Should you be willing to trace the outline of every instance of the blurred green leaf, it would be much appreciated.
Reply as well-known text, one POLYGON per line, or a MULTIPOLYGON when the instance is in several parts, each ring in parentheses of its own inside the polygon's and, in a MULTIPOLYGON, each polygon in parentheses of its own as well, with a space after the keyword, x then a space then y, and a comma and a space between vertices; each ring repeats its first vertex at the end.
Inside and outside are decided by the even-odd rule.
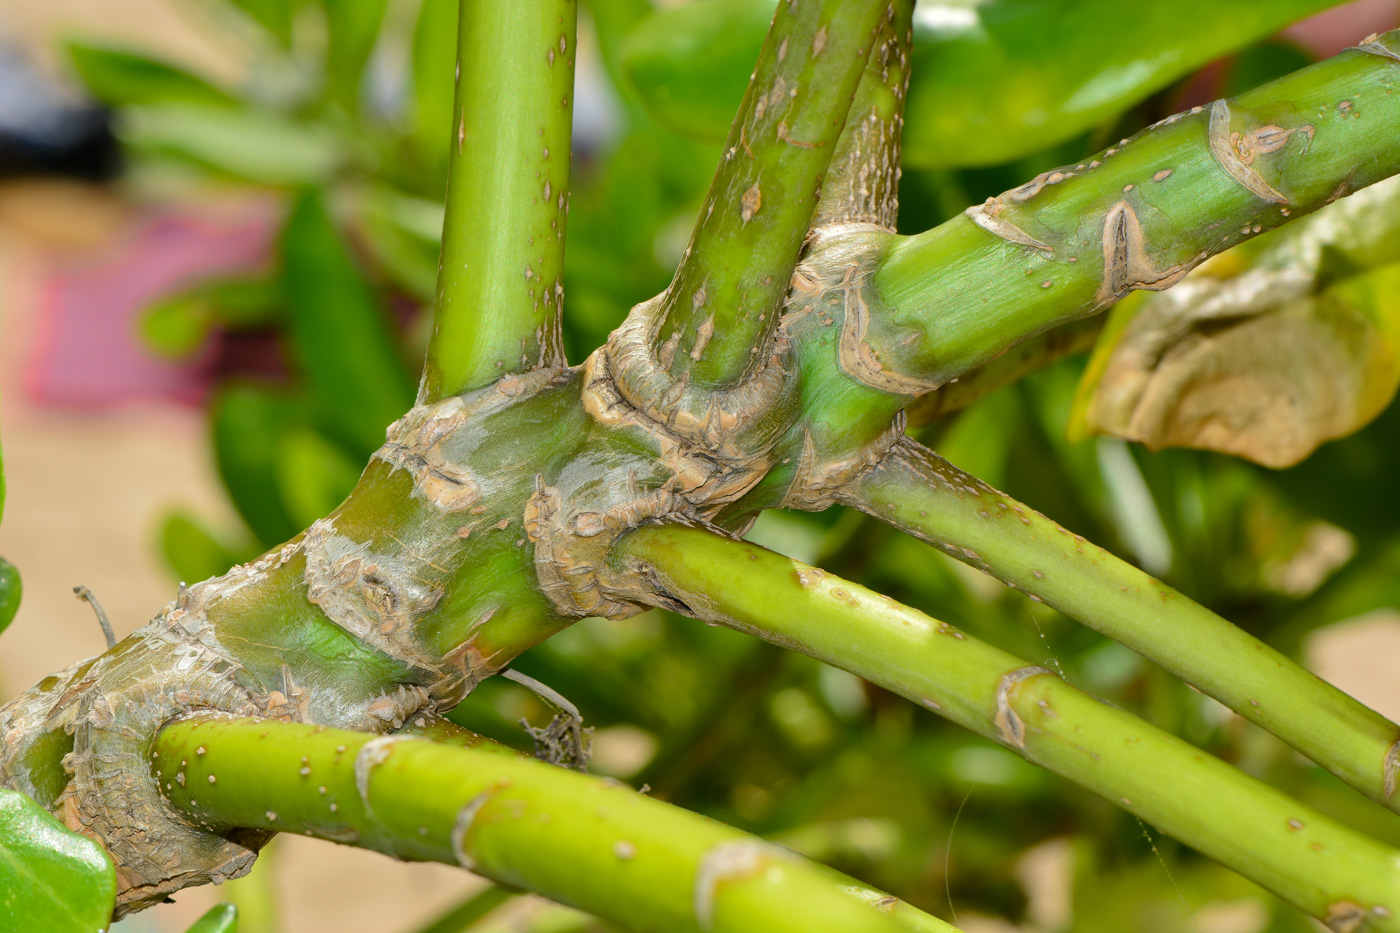
POLYGON ((304 423, 304 411, 281 393, 258 385, 232 385, 221 390, 211 403, 210 418, 216 465, 236 509, 263 546, 270 546, 289 539, 303 528, 293 520, 282 502, 277 476, 277 460, 280 437, 289 425, 304 423))
POLYGON ((0 915, 7 930, 52 933, 99 933, 110 925, 116 890, 115 869, 99 844, 66 828, 29 797, 16 791, 0 788, 0 915))
POLYGON ((889 819, 856 818, 818 822, 801 826, 770 836, 770 840, 791 849, 808 858, 825 863, 858 863, 873 864, 888 860, 896 855, 903 834, 900 825, 889 819))
POLYGON ((0 557, 0 634, 4 631, 13 620, 19 608, 22 597, 22 582, 17 567, 0 557))
POLYGON ((701 0, 665 8, 642 20, 620 45, 621 70, 654 119, 672 131, 695 139, 724 140, 742 98, 776 8, 776 0, 701 0))
POLYGON ((278 453, 277 478, 283 501, 294 522, 301 526, 307 526, 328 514, 353 490, 363 468, 339 447, 309 428, 291 428, 283 433, 278 453))
MULTIPOLYGON (((904 160, 909 167, 994 166, 1070 139, 1114 118, 1124 110, 1208 62, 1340 0, 1174 0, 1170 2, 1124 3, 1119 0, 984 0, 980 2, 923 4, 916 8, 911 82, 905 117, 904 160)), ((673 131, 711 140, 723 139, 741 99, 775 4, 769 0, 701 0, 695 3, 664 7, 642 22, 625 41, 621 57, 631 85, 653 117, 673 131)))
POLYGON ((1220 96, 1233 97, 1308 66, 1313 63, 1314 57, 1304 48, 1293 42, 1282 39, 1274 38, 1243 49, 1228 66, 1220 96))
POLYGON ((463 933, 474 928, 477 922, 515 896, 512 892, 495 885, 490 885, 482 890, 476 891, 469 895, 459 903, 417 931, 417 933, 463 933))
POLYGON ((236 907, 229 903, 221 903, 210 909, 185 932, 188 933, 237 933, 238 925, 238 912, 236 907))
POLYGON ((279 837, 262 848, 252 869, 243 876, 225 883, 221 888, 221 896, 226 903, 236 908, 239 927, 247 933, 293 933, 285 922, 280 902, 281 883, 287 874, 285 845, 279 837))
POLYGON ((1217 450, 1277 468, 1297 464, 1323 442, 1357 431, 1386 408, 1400 383, 1400 261, 1400 249, 1390 254, 1391 262, 1366 269, 1360 261, 1377 258, 1400 226, 1400 182, 1390 180, 1321 210, 1318 214, 1215 258, 1168 292, 1135 294, 1115 306, 1079 390, 1071 423, 1072 434, 1104 433, 1142 442, 1152 449, 1179 446, 1217 450), (1348 250, 1359 238, 1369 241, 1363 251, 1348 250))
POLYGON ((192 583, 223 574, 239 561, 238 557, 197 518, 184 511, 174 511, 167 515, 162 523, 160 533, 160 549, 167 563, 180 581, 192 583))
POLYGON ((331 221, 320 193, 309 190, 298 199, 283 231, 283 288, 287 297, 294 355, 306 374, 319 423, 358 457, 366 457, 383 443, 385 428, 408 409, 414 398, 414 385, 396 351, 397 341, 379 305, 331 221))
MULTIPOLYGON (((22 594, 21 580, 17 569, 7 561, 0 557, 0 632, 4 631, 12 621, 19 608, 22 594)), ((0 449, 0 517, 3 517, 6 489, 3 455, 3 449, 0 449)))
POLYGON ((1385 411, 1361 432, 1322 446, 1301 463, 1287 470, 1268 472, 1264 481, 1282 490, 1300 509, 1343 528, 1364 544, 1383 547, 1395 540, 1396 530, 1393 510, 1380 506, 1392 500, 1395 488, 1395 464, 1400 461, 1400 403, 1393 401, 1385 411))
POLYGON ((252 183, 285 186, 313 183, 329 176, 349 156, 347 145, 326 127, 299 123, 279 114, 251 109, 231 109, 187 104, 165 103, 123 109, 117 129, 124 142, 138 150, 187 162, 252 183))
POLYGON ((202 346, 209 332, 212 322, 208 303, 200 293, 196 292, 178 295, 158 301, 143 312, 138 322, 139 335, 144 346, 162 357, 176 360, 188 357, 202 346))
POLYGON ((1068 442, 1065 429, 1084 367, 1082 359, 1068 357, 1014 384, 1025 414, 1024 430, 1014 433, 1007 462, 1007 492, 1017 499, 1036 503, 1036 508, 1061 524, 1120 554, 1125 553, 1095 446, 1068 442))
POLYGON ((716 147, 679 138, 640 115, 635 126, 613 144, 611 151, 577 169, 570 196, 569 247, 565 255, 565 285, 571 308, 564 321, 566 345, 571 358, 582 358, 599 346, 632 306, 664 289, 683 250, 717 155, 716 147))
POLYGON ((356 113, 363 70, 378 37, 388 0, 321 0, 326 15, 327 29, 326 76, 329 94, 340 103, 352 115, 356 113))
POLYGON ((221 108, 237 106, 239 102, 233 95, 209 81, 177 66, 136 52, 85 40, 75 40, 68 43, 67 52, 79 76, 96 98, 111 106, 183 103, 221 108))
POLYGON ((596 33, 601 57, 614 86, 622 95, 629 106, 634 106, 634 101, 626 86, 624 71, 620 63, 621 47, 625 39, 641 21, 654 10, 653 0, 585 0, 584 8, 590 16, 596 33))
POLYGON ((280 282, 275 279, 232 279, 211 281, 198 289, 205 297, 214 321, 232 329, 246 329, 266 326, 279 321, 282 316, 284 301, 280 282))
POLYGON ((904 159, 917 166, 993 165, 1069 139, 1117 116, 1120 112, 1212 60, 1274 32, 1289 23, 1336 4, 1339 0, 1169 0, 1165 2, 1124 3, 1119 0, 1082 0, 1071 5, 1055 0, 993 0, 973 5, 936 5, 917 13, 911 84, 905 117, 904 159))
POLYGON ((395 282, 420 301, 426 303, 432 301, 435 293, 444 210, 441 202, 408 196, 387 185, 374 185, 366 188, 359 202, 358 221, 376 261, 395 282))
POLYGON ((199 349, 213 326, 220 325, 236 330, 265 326, 278 320, 282 310, 282 299, 279 283, 259 280, 213 280, 188 291, 162 298, 143 312, 138 324, 139 334, 145 346, 161 356, 174 359, 184 359, 199 349))
MULTIPOLYGON (((296 11, 302 4, 303 0, 230 0, 234 5, 242 10, 253 20, 265 28, 283 45, 290 45, 292 33, 292 24, 296 11)), ((359 0, 344 0, 349 4, 359 0)))

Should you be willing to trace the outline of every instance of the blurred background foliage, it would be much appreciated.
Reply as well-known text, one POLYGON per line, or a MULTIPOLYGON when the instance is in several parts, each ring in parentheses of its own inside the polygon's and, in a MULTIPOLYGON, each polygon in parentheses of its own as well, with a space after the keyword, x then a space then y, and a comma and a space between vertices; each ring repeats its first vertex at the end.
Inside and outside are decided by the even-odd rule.
MULTIPOLYGON (((114 114, 129 183, 219 183, 270 192, 285 205, 275 268, 261 277, 207 281, 157 302, 143 315, 142 338, 155 354, 192 356, 216 333, 236 333, 275 349, 273 367, 227 368, 207 410, 216 465, 244 527, 215 529, 186 511, 167 516, 158 543, 179 580, 201 580, 292 536, 340 502, 392 420, 411 404, 431 313, 451 120, 456 0, 202 0, 253 57, 247 82, 235 87, 89 36, 69 43, 73 71, 114 114)), ((584 621, 521 657, 517 668, 571 697, 594 728, 594 769, 650 788, 650 793, 778 840, 972 929, 1243 932, 1309 930, 1311 923, 1228 871, 1151 833, 1129 814, 852 676, 728 631, 652 611, 626 623, 584 621)), ((1285 470, 1271 471, 1208 451, 1146 451, 1113 438, 1065 439, 1086 358, 1073 355, 916 430, 950 460, 1145 568, 1266 640, 1296 654, 1315 628, 1400 601, 1400 544, 1389 503, 1400 452, 1400 410, 1391 404, 1374 423, 1285 470)), ((919 5, 900 229, 919 232, 1046 169, 1073 162, 1194 102, 1243 90, 1309 63, 1312 54, 1276 33, 1331 0, 986 1, 919 5)), ((566 346, 575 363, 603 341, 632 305, 663 290, 682 249, 771 14, 772 0, 705 0, 652 7, 650 0, 591 0, 585 3, 566 267, 566 346)), ((817 562, 1041 664, 1327 812, 1400 845, 1400 819, 1372 806, 1274 740, 1124 649, 925 546, 836 508, 822 515, 766 513, 750 537, 789 555, 817 562)), ((462 723, 520 748, 530 743, 517 721, 549 713, 518 685, 492 679, 453 715, 462 723)), ((504 928, 477 904, 444 919, 431 930, 504 928)), ((565 911, 537 911, 529 929, 590 929, 594 922, 565 911)), ((1383 254, 1356 274, 1400 258, 1383 254)))

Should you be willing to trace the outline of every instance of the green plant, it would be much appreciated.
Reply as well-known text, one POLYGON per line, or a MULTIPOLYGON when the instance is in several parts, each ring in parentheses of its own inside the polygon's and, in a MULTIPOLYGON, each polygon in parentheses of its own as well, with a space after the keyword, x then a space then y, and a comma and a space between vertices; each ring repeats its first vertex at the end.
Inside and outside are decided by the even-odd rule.
MULTIPOLYGON (((1340 931, 1397 927, 1398 727, 1292 661, 1302 617, 1326 604, 1386 600, 1389 592, 1341 573, 1322 591, 1260 568, 1296 561, 1327 497, 1286 500, 1289 484, 1198 453, 1150 462, 1110 443, 1075 448, 1044 429, 1056 421, 1160 444, 1218 448, 1281 466, 1375 418, 1394 393, 1395 219, 1400 38, 1395 32, 1231 98, 1165 118, 1091 156, 1104 120, 1210 57, 1325 3, 1191 4, 1199 28, 1159 36, 1176 69, 1140 69, 1047 130, 1015 108, 1016 131, 979 140, 954 175, 928 136, 959 142, 955 103, 983 89, 1020 103, 1016 83, 941 77, 952 117, 922 122, 912 160, 943 206, 987 179, 972 168, 1001 159, 1070 159, 919 234, 895 234, 905 95, 922 57, 976 55, 977 36, 953 33, 915 42, 909 1, 805 0, 779 4, 670 287, 634 308, 580 367, 566 365, 565 296, 570 133, 577 8, 571 0, 463 0, 457 25, 456 100, 425 78, 420 109, 449 115, 448 190, 431 331, 416 403, 392 338, 327 206, 349 187, 377 188, 382 204, 405 206, 372 159, 328 140, 357 107, 353 86, 378 23, 327 4, 326 82, 301 102, 314 131, 211 85, 117 53, 79 52, 85 75, 130 109, 132 141, 273 183, 320 184, 292 198, 273 294, 220 282, 155 308, 149 331, 178 349, 194 324, 284 321, 302 380, 292 392, 231 388, 214 407, 215 444, 239 511, 268 553, 188 588, 150 624, 110 650, 36 685, 4 707, 3 781, 105 849, 115 865, 117 914, 155 904, 175 889, 243 874, 272 833, 295 830, 408 858, 452 862, 632 930, 947 929, 925 910, 763 841, 636 792, 527 759, 482 737, 504 719, 487 701, 516 660, 606 718, 649 722, 663 744, 648 772, 663 795, 687 801, 716 746, 770 777, 833 746, 832 732, 867 745, 864 781, 923 780, 969 749, 989 765, 975 770, 1029 811, 1076 799, 1081 823, 1140 833, 996 747, 1064 776, 1340 931), (1314 787, 1314 773, 1270 763, 1282 749, 1212 736, 1190 694, 1097 640, 1034 664, 1036 603, 1085 623, 1268 731, 1373 802, 1314 787), (697 659, 668 662, 653 644, 600 650, 612 627, 649 606, 740 631, 862 678, 880 692, 744 639, 664 625, 697 659), (739 537, 765 509, 819 512, 849 508, 824 525, 791 518, 766 532, 799 546, 820 535, 826 563, 958 616, 961 628, 739 537), (960 469, 905 434, 906 407, 954 461, 987 463, 1076 528, 1100 528, 1152 573, 1174 572, 1177 590, 960 469), (912 708, 894 693, 996 742, 939 739, 903 748, 912 708), (1086 376, 1048 363, 1096 336, 1080 320, 1137 290, 1166 293, 1118 303, 1086 376), (1026 594, 981 598, 939 558, 898 529, 1026 594), (1116 677, 1148 695, 1138 717, 1070 684, 1116 677), (740 737, 765 703, 794 753, 761 755, 740 737), (1265 619, 1274 647, 1182 594, 1195 591, 1265 619), (880 704, 898 741, 830 714, 880 704), (210 144, 274 124, 285 150, 210 144), (1272 405, 1280 386, 1305 385, 1310 417, 1272 405), (1162 517, 1153 492, 1213 506, 1162 517), (1238 768, 1171 734, 1170 725, 1232 754, 1238 768), (1238 349, 1201 364, 1204 337, 1238 349), (1234 549, 1211 539, 1268 525, 1234 549), (1218 431, 1270 416, 1270 431, 1218 431)), ((703 104, 686 128, 703 137, 728 91, 687 83, 686 55, 742 48, 756 21, 750 6, 716 1, 642 17, 645 5, 599 1, 591 8, 608 61, 631 80, 635 132, 598 177, 583 231, 615 233, 622 256, 642 251, 624 223, 607 227, 632 144, 662 137, 645 112, 703 104)), ((1090 32, 1029 6, 1010 47, 1077 73, 1061 44, 1090 32)), ((562 700, 539 688, 562 712, 534 735, 541 758, 583 761, 584 734, 562 700)), ((233 552, 187 520, 164 534, 174 562, 227 564, 233 552)), ((845 861, 830 801, 823 819, 777 840, 845 861)), ((1393 556, 1382 515, 1346 525, 1378 545, 1360 573, 1384 574, 1393 556)), ((290 6, 247 3, 273 36, 293 45, 290 6)), ((1224 893, 1243 883, 1189 864, 1185 884, 1224 893)), ((989 876, 1006 828, 981 820, 989 876)), ((414 129, 373 142, 390 154, 420 138, 414 129)), ((475 922, 501 895, 464 906, 460 925, 475 922)), ((919 877, 888 875, 889 887, 920 892, 919 877)), ((938 106, 915 84, 909 106, 938 106)))

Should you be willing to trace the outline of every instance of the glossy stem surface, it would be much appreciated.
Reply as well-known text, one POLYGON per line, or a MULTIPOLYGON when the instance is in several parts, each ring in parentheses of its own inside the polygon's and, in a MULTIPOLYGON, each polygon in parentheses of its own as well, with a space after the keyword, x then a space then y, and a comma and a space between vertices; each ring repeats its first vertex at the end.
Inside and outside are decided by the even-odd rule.
POLYGON ((931 544, 1136 651, 1275 735, 1378 803, 1400 812, 1396 791, 1400 727, 1259 640, 1174 589, 961 470, 907 437, 845 497, 848 504, 931 544))
POLYGON ((641 794, 618 782, 595 778, 492 748, 489 742, 437 741, 415 736, 382 736, 269 720, 196 717, 173 723, 157 735, 151 764, 172 806, 202 825, 218 830, 241 827, 305 834, 378 851, 403 859, 455 864, 509 886, 530 890, 634 930, 701 931, 862 931, 896 933, 912 929, 854 894, 825 870, 780 847, 641 794))
POLYGON ((873 280, 882 302, 882 363, 910 377, 939 385, 991 360, 1009 347, 1063 323, 1099 311, 1134 289, 1166 289, 1207 257, 1400 171, 1400 93, 1400 31, 1394 31, 1234 98, 1175 115, 1085 161, 1048 172, 927 232, 895 242, 873 280))
POLYGON ((568 206, 577 10, 576 0, 461 0, 456 90, 443 237, 433 328, 418 400, 425 403, 492 383, 505 374, 564 365, 561 327, 565 228, 568 206))
POLYGON ((647 576, 672 605, 685 605, 696 617, 743 631, 847 670, 962 725, 1091 790, 1340 930, 1400 930, 1400 853, 1316 811, 1181 740, 1070 685, 1050 670, 1031 664, 882 595, 763 548, 692 527, 646 527, 622 540, 617 559, 647 576))

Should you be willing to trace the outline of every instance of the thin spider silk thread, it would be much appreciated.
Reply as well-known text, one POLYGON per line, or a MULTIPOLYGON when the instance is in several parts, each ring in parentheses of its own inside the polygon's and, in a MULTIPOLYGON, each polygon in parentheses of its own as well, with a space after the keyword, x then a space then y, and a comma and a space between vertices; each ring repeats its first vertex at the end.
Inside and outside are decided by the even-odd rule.
POLYGON ((952 843, 957 824, 961 814, 972 793, 980 782, 974 781, 965 794, 956 811, 950 827, 945 853, 944 875, 945 879, 945 895, 947 899, 953 924, 956 925, 958 921, 956 912, 951 895, 950 867, 952 843))

